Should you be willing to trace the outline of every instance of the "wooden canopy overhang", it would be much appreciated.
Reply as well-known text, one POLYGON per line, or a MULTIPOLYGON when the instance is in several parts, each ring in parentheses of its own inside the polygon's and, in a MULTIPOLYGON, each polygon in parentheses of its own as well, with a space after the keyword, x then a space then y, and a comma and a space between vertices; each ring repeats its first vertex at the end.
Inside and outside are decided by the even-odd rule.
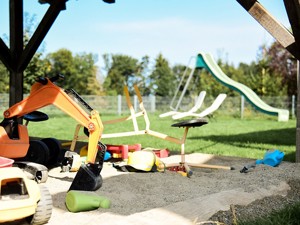
POLYGON ((5 44, 1 37, 0 40, 0 59, 9 71, 10 73, 10 79, 9 104, 10 106, 22 100, 23 96, 23 73, 32 58, 54 22, 59 14, 61 10, 67 9, 65 4, 67 0, 58 0, 38 1, 41 3, 49 3, 49 7, 43 18, 26 46, 24 48, 23 35, 23 0, 10 0, 9 5, 10 43, 10 48, 5 44))
MULTIPOLYGON (((5 43, 0 36, 0 59, 10 72, 10 79, 9 104, 10 106, 22 100, 23 96, 23 73, 32 58, 54 22, 61 11, 66 9, 66 2, 69 0, 39 0, 40 4, 48 3, 49 7, 43 18, 26 46, 24 48, 23 37, 23 0, 9 0, 10 26, 10 49, 5 43)), ((285 48, 299 61, 300 57, 300 0, 283 0, 292 30, 292 34, 287 28, 282 25, 256 0, 237 0, 238 3, 255 19, 285 48)), ((298 74, 297 116, 296 149, 296 162, 300 162, 300 83, 298 74)), ((107 3, 114 3, 116 0, 102 0, 107 3)))

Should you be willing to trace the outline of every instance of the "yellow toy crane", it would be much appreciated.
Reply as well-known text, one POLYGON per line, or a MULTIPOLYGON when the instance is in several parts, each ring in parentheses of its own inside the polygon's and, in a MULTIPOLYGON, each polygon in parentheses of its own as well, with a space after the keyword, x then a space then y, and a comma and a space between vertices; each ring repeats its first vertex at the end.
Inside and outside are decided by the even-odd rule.
MULTIPOLYGON (((23 117, 27 114, 49 105, 54 105, 73 118, 88 130, 89 134, 87 159, 85 163, 81 165, 71 185, 70 190, 80 190, 93 191, 99 189, 102 184, 102 178, 100 174, 103 164, 106 146, 99 141, 103 132, 103 125, 98 112, 90 107, 74 90, 64 90, 53 83, 64 76, 58 75, 51 78, 45 78, 41 77, 32 85, 30 93, 28 97, 17 103, 4 111, 4 119, 0 124, 0 156, 15 159, 21 158, 25 156, 29 147, 29 137, 26 125, 18 124, 17 120, 23 117)), ((68 159, 64 160, 63 162, 72 166, 72 154, 70 155, 66 154, 68 159)))

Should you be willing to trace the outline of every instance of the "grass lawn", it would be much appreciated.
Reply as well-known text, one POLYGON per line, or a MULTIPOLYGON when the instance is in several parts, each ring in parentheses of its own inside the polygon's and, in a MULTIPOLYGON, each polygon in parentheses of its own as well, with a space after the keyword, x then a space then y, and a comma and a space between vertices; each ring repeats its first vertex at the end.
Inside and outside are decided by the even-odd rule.
POLYGON ((277 212, 273 212, 272 214, 268 216, 263 218, 259 218, 255 220, 249 221, 242 221, 238 222, 238 225, 296 225, 300 224, 300 213, 299 215, 300 207, 300 203, 297 203, 297 204, 289 206, 286 208, 277 212))
MULTIPOLYGON (((222 155, 244 157, 256 159, 263 157, 267 149, 278 149, 286 153, 284 160, 294 161, 295 155, 296 131, 296 120, 291 120, 288 122, 277 122, 276 117, 271 117, 265 116, 254 118, 247 118, 243 119, 230 117, 215 116, 214 118, 210 118, 208 124, 201 127, 189 129, 188 136, 186 142, 186 152, 189 153, 195 152, 222 155)), ((29 135, 36 137, 53 137, 63 140, 72 140, 77 121, 65 115, 49 115, 49 120, 36 123, 32 122, 28 124, 29 135)), ((118 138, 102 139, 105 144, 131 144, 140 143, 143 147, 162 148, 167 148, 172 151, 176 152, 180 152, 180 146, 176 144, 147 135, 140 135, 118 138)), ((184 129, 172 127, 170 125, 179 121, 174 121, 170 118, 159 118, 158 114, 150 114, 149 117, 151 124, 150 128, 155 131, 179 138, 182 137, 184 129)), ((108 125, 104 127, 104 134, 118 132, 133 131, 132 122, 127 121, 120 123, 108 125)), ((120 118, 120 116, 112 115, 101 115, 101 119, 104 121, 120 118)), ((146 128, 141 116, 138 120, 140 129, 146 128)))

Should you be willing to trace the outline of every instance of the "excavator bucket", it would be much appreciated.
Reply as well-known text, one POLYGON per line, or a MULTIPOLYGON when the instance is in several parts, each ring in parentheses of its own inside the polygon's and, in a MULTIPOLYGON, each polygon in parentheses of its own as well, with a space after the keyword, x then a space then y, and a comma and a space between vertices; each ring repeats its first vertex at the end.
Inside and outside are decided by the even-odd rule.
POLYGON ((73 190, 92 191, 98 190, 102 185, 102 177, 100 174, 102 167, 98 164, 93 164, 87 163, 89 164, 83 164, 79 169, 68 191, 73 190))
POLYGON ((98 163, 92 164, 93 163, 82 164, 79 169, 68 191, 73 190, 91 191, 95 191, 97 190, 101 187, 103 182, 101 174, 100 174, 103 167, 105 153, 107 148, 103 143, 99 142, 98 144, 98 148, 97 159, 98 163))

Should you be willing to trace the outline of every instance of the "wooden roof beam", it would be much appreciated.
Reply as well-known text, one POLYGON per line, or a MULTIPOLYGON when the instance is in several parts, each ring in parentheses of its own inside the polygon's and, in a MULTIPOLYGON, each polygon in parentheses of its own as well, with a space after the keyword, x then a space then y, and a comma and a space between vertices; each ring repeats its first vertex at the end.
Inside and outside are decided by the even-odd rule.
POLYGON ((11 63, 12 63, 10 51, 9 49, 2 39, 1 37, 0 40, 0 59, 6 67, 7 69, 11 71, 12 70, 12 66, 11 63))
POLYGON ((48 32, 55 21, 61 10, 65 10, 66 8, 66 4, 65 6, 67 0, 52 0, 50 5, 48 9, 33 35, 30 39, 23 52, 18 63, 18 70, 21 71, 25 70, 30 61, 48 32))
MULTIPOLYGON (((237 0, 238 3, 256 20, 285 48, 296 58, 299 60, 300 58, 300 52, 295 41, 295 39, 292 33, 284 26, 273 17, 257 0, 237 0)), ((283 0, 287 2, 291 0, 283 0)))

